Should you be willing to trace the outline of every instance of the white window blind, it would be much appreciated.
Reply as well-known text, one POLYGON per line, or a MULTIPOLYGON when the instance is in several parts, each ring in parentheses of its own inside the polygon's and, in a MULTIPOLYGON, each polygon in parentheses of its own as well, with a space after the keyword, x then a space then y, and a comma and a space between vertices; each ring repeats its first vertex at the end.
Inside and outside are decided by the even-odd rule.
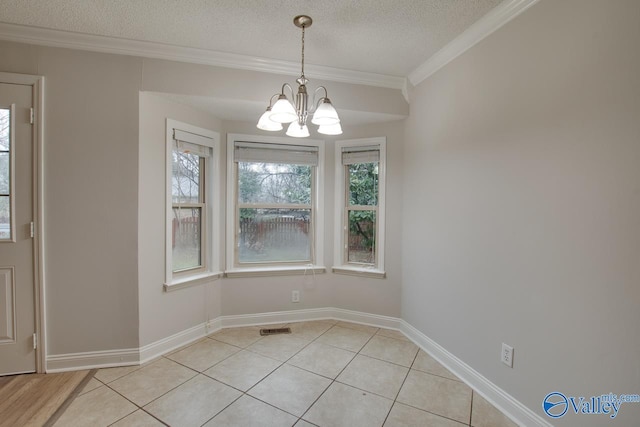
POLYGON ((213 139, 200 135, 184 131, 178 129, 174 129, 174 135, 175 147, 179 152, 195 154, 201 157, 210 157, 212 149, 211 148, 213 144, 213 139))
POLYGON ((367 147, 344 147, 342 151, 342 164, 347 165, 361 163, 372 163, 380 161, 380 146, 369 146, 367 147))
POLYGON ((234 162, 259 162, 285 164, 290 164, 314 166, 318 165, 318 147, 258 143, 236 142, 234 148, 234 162))

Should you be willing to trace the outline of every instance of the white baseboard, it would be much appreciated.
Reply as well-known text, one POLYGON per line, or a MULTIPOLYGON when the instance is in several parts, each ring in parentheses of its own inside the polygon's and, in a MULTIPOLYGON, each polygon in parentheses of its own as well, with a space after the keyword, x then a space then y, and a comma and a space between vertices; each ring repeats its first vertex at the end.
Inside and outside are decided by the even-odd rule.
POLYGON ((337 308, 332 308, 333 319, 351 322, 382 328, 400 330, 403 321, 401 319, 392 317, 372 314, 337 308))
POLYGON ((213 319, 208 321, 207 326, 207 333, 210 334, 222 329, 222 321, 221 317, 217 317, 219 318, 213 319))
POLYGON ((220 328, 213 329, 216 321, 209 322, 209 330, 204 323, 139 348, 78 353, 54 355, 48 355, 47 360, 46 372, 50 373, 88 369, 140 365, 200 339, 220 328))
POLYGON ((378 327, 400 330, 401 323, 401 319, 337 308, 330 307, 326 308, 308 309, 243 315, 223 316, 218 318, 221 322, 221 328, 249 326, 289 323, 305 321, 330 319, 345 321, 378 327))
POLYGON ((46 372, 50 373, 88 369, 137 365, 139 362, 139 350, 136 348, 128 349, 100 351, 52 355, 48 355, 46 359, 46 372))
POLYGON ((223 328, 299 322, 304 321, 330 319, 357 323, 401 331, 417 345, 448 369, 507 416, 519 425, 528 426, 552 427, 552 425, 462 361, 411 325, 402 319, 337 308, 322 308, 228 316, 221 316, 137 349, 130 349, 56 355, 47 356, 47 372, 56 372, 109 367, 135 365, 147 362, 204 337, 223 328))
POLYGON ((424 334, 405 321, 401 320, 402 325, 400 329, 405 335, 426 352, 458 377, 464 382, 518 425, 529 427, 537 426, 542 427, 553 427, 552 425, 500 388, 424 334))
POLYGON ((209 333, 206 323, 202 323, 188 329, 152 343, 139 348, 139 363, 142 364, 152 360, 170 352, 178 348, 196 341, 204 337, 209 333))
POLYGON ((314 320, 333 319, 333 308, 321 308, 317 309, 310 309, 275 312, 241 315, 220 316, 221 327, 227 328, 231 327, 254 326, 259 325, 278 324, 314 320))

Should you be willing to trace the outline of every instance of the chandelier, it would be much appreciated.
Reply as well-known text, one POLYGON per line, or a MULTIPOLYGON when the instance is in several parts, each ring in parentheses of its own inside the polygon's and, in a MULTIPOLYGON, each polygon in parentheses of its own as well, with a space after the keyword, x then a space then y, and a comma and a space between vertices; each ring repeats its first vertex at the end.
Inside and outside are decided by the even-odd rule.
POLYGON ((280 92, 271 97, 269 105, 258 121, 257 128, 268 131, 278 131, 283 129, 283 124, 289 123, 286 135, 293 137, 306 137, 310 136, 307 124, 308 115, 312 115, 311 123, 318 126, 317 132, 327 135, 337 135, 342 134, 339 117, 329 98, 325 86, 319 86, 313 93, 313 99, 309 108, 309 98, 306 85, 309 81, 304 75, 304 54, 305 28, 312 26, 312 19, 305 15, 298 15, 293 20, 294 25, 302 29, 301 75, 296 81, 298 85, 298 90, 295 96, 292 88, 288 83, 284 83, 280 92), (291 98, 286 97, 285 88, 289 89, 291 98), (324 92, 322 96, 316 101, 317 92, 324 92), (275 98, 278 99, 272 104, 275 98))

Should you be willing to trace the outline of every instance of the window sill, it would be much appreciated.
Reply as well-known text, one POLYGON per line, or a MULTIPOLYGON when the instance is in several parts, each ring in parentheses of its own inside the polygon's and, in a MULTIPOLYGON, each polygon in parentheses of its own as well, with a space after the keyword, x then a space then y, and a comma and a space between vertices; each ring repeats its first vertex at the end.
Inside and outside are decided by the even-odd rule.
POLYGON ((338 267, 332 267, 332 272, 338 274, 350 275, 357 276, 382 279, 386 278, 386 272, 384 271, 371 268, 367 268, 350 266, 340 266, 338 267))
POLYGON ((244 268, 233 269, 225 271, 225 276, 229 278, 254 277, 283 276, 311 274, 326 273, 326 268, 322 266, 293 266, 287 267, 279 266, 277 267, 266 267, 244 268))
POLYGON ((199 285, 213 281, 219 279, 223 276, 223 272, 207 272, 180 278, 174 280, 170 283, 164 283, 164 291, 169 292, 181 289, 199 285))

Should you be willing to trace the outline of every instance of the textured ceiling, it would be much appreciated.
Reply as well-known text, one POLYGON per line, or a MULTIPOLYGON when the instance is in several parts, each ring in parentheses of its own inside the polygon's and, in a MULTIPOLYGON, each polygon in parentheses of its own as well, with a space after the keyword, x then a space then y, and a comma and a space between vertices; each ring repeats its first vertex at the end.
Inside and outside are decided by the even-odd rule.
POLYGON ((0 0, 0 22, 25 25, 80 33, 154 42, 280 60, 300 62, 300 31, 291 21, 296 14, 308 14, 314 19, 313 26, 306 31, 306 63, 337 68, 404 77, 502 1, 500 0, 45 0, 0 0))

